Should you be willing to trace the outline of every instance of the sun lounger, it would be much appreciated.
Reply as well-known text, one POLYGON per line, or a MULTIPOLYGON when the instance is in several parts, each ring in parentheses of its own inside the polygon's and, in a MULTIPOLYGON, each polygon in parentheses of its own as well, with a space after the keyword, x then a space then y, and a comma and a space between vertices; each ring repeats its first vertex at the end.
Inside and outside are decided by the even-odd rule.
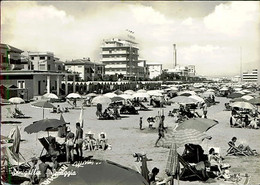
POLYGON ((241 151, 243 150, 239 148, 234 145, 230 142, 227 144, 229 145, 229 149, 227 150, 227 154, 225 155, 238 155, 249 156, 249 154, 245 153, 247 152, 241 151))
POLYGON ((139 102, 140 108, 139 110, 142 111, 150 111, 152 109, 147 108, 143 103, 139 102))
MULTIPOLYGON (((38 139, 43 146, 43 148, 40 155, 41 157, 44 149, 46 150, 46 157, 50 157, 54 154, 50 152, 50 148, 51 140, 56 138, 51 136, 50 136, 48 137, 38 138, 38 139)), ((57 152, 58 156, 64 154, 65 154, 65 148, 59 147, 58 143, 55 140, 55 142, 57 145, 57 147, 53 149, 56 150, 53 152, 57 152)))

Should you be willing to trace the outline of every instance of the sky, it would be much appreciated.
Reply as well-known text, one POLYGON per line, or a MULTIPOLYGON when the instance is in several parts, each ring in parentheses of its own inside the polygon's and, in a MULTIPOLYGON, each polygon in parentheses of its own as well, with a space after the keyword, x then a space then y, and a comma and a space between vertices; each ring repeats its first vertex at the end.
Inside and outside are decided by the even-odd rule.
POLYGON ((241 70, 246 71, 256 68, 260 61, 260 31, 260 3, 257 1, 234 1, 228 2, 214 1, 182 2, 172 1, 128 1, 119 1, 115 2, 109 1, 79 1, 75 2, 57 1, 54 2, 46 1, 19 1, 15 2, 9 1, 1 1, 1 43, 5 43, 26 51, 48 51, 52 52, 63 61, 89 57, 93 61, 100 62, 100 49, 103 39, 107 39, 121 37, 126 34, 126 29, 133 31, 135 40, 138 44, 140 58, 145 60, 149 63, 162 63, 164 68, 173 68, 173 44, 177 45, 177 63, 180 65, 195 65, 197 74, 199 75, 216 77, 223 76, 232 76, 239 75, 241 70))

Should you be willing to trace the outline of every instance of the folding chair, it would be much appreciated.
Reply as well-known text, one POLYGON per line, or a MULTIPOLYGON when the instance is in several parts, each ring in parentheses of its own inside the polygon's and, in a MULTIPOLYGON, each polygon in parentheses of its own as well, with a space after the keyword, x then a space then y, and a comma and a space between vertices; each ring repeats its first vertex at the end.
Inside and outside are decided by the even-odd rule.
POLYGON ((183 168, 180 174, 180 179, 185 180, 187 180, 193 178, 198 178, 199 180, 203 180, 206 178, 202 176, 201 172, 200 172, 193 167, 187 162, 183 159, 183 157, 178 154, 178 158, 180 163, 182 164, 183 168))
MULTIPOLYGON (((51 154, 49 152, 49 148, 51 139, 54 139, 54 137, 50 136, 48 137, 38 138, 38 139, 43 146, 43 148, 40 155, 41 157, 44 150, 45 148, 46 152, 46 157, 51 157, 51 154)), ((58 154, 62 154, 66 152, 65 151, 61 149, 57 148, 55 149, 60 153, 58 154)))
POLYGON ((229 148, 227 151, 226 157, 228 155, 240 155, 249 156, 249 155, 234 145, 230 142, 228 142, 229 148))
POLYGON ((13 112, 12 111, 10 107, 7 107, 6 110, 7 110, 7 114, 6 117, 9 118, 14 118, 15 113, 13 112))

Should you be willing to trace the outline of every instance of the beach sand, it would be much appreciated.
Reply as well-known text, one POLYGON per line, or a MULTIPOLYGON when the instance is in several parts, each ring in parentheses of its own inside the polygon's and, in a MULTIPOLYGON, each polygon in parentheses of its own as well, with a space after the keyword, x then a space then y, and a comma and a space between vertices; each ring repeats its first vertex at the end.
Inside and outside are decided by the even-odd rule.
MULTIPOLYGON (((157 115, 161 108, 152 108, 152 111, 139 111, 139 115, 126 115, 129 117, 118 120, 97 120, 96 115, 96 107, 84 107, 84 133, 90 132, 97 134, 103 131, 107 134, 108 143, 112 145, 112 150, 100 151, 84 151, 84 156, 92 155, 96 158, 110 160, 139 171, 141 163, 136 162, 133 157, 133 153, 146 153, 147 157, 153 160, 147 163, 149 169, 156 167, 160 169, 158 177, 165 177, 165 170, 169 149, 158 147, 153 147, 158 136, 157 130, 152 130, 148 129, 147 117, 157 115), (141 115, 143 118, 143 124, 144 130, 139 130, 139 120, 141 115)), ((260 184, 259 176, 260 172, 260 156, 241 157, 243 156, 225 156, 228 148, 228 143, 234 135, 238 138, 238 143, 247 141, 251 148, 256 149, 260 154, 260 142, 257 141, 260 139, 260 130, 236 128, 229 128, 230 111, 224 111, 224 103, 229 102, 228 98, 216 97, 216 101, 221 102, 208 108, 208 118, 218 120, 219 124, 207 131, 207 135, 213 136, 211 140, 203 141, 202 146, 206 153, 211 146, 220 148, 220 154, 225 157, 224 162, 231 165, 230 174, 239 173, 243 176, 246 172, 250 177, 250 184, 260 184)), ((33 117, 29 119, 19 119, 22 123, 18 125, 22 137, 25 141, 21 142, 21 153, 27 160, 34 156, 39 156, 43 147, 36 138, 40 137, 47 136, 47 132, 42 132, 35 134, 28 134, 24 132, 24 128, 29 125, 34 121, 42 119, 42 109, 33 107, 29 104, 22 104, 18 106, 26 116, 33 117)), ((71 130, 75 133, 75 124, 78 120, 80 114, 80 110, 70 110, 70 112, 63 114, 65 121, 70 123, 71 130)), ((163 108, 165 116, 165 125, 171 128, 175 126, 173 118, 167 116, 169 110, 173 110, 170 105, 163 108)), ((1 124, 1 135, 7 136, 14 125, 1 124)), ((15 106, 12 105, 2 106, 2 121, 15 120, 12 118, 6 118, 7 111, 6 108, 15 106)), ((52 110, 45 110, 45 118, 60 118, 60 114, 49 113, 52 110)), ((229 184, 231 183, 213 179, 209 184, 229 184)), ((204 184, 206 183, 197 181, 193 182, 181 181, 181 184, 204 184)), ((62 107, 69 105, 66 103, 54 103, 54 105, 59 105, 62 107)), ((183 151, 183 147, 178 149, 180 155, 183 151)), ((58 132, 52 132, 51 135, 56 135, 58 132)))

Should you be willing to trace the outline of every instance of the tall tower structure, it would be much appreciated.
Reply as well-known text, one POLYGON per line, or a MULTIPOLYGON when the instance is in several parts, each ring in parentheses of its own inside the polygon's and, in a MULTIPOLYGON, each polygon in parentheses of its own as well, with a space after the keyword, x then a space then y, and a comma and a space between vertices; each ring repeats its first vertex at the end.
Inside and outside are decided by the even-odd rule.
POLYGON ((173 68, 175 68, 177 65, 177 53, 176 44, 173 44, 173 60, 174 64, 173 68))

